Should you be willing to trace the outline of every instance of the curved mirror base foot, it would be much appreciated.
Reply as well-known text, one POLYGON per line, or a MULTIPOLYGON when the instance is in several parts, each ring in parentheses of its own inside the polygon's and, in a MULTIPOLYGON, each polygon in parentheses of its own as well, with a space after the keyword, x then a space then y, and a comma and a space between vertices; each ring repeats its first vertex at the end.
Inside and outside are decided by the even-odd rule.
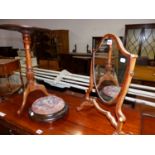
POLYGON ((75 109, 78 111, 84 110, 87 106, 87 108, 94 107, 94 105, 92 101, 92 99, 87 99, 81 103, 80 106, 79 106, 75 109))

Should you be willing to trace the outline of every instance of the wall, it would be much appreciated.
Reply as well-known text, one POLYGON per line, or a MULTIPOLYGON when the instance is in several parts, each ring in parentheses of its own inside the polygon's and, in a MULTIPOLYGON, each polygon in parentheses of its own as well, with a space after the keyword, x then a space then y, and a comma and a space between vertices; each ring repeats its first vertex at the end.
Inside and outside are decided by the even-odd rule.
MULTIPOLYGON (((20 20, 15 19, 17 20, 10 19, 12 20, 0 20, 0 24, 10 24, 8 23, 17 24, 27 25, 46 28, 55 29, 68 29, 69 31, 69 35, 70 53, 74 47, 74 44, 77 44, 77 52, 84 53, 86 53, 86 45, 89 44, 91 50, 92 44, 92 36, 101 36, 107 33, 113 33, 119 36, 123 36, 124 32, 125 24, 136 24, 151 23, 155 23, 155 19, 34 19, 20 20)), ((23 48, 22 40, 21 35, 20 33, 8 31, 0 30, 0 46, 12 46, 16 48, 23 48)))

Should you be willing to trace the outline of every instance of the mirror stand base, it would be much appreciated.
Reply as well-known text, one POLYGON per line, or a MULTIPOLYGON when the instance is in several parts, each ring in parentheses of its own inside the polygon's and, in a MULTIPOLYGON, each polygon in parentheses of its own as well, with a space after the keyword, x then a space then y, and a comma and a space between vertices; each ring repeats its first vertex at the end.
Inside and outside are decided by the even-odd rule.
POLYGON ((98 110, 108 118, 110 122, 113 126, 113 127, 117 128, 118 124, 114 116, 112 116, 111 112, 110 112, 106 110, 105 110, 99 106, 99 102, 98 104, 97 102, 94 98, 93 101, 93 103, 96 109, 98 110))
POLYGON ((126 132, 122 131, 124 123, 125 122, 118 122, 117 125, 116 129, 113 134, 114 135, 133 135, 133 133, 131 132, 126 132))
POLYGON ((89 108, 87 107, 91 108, 89 107, 94 107, 94 105, 91 98, 90 98, 88 99, 87 99, 80 104, 81 105, 77 107, 76 110, 79 111, 80 111, 86 108, 86 107, 89 108))
POLYGON ((127 133, 123 131, 119 131, 118 133, 118 131, 114 131, 113 134, 114 135, 133 135, 133 133, 131 132, 127 133))
POLYGON ((110 122, 112 126, 116 129, 113 134, 114 135, 132 135, 131 131, 130 133, 126 133, 122 131, 123 126, 124 122, 125 121, 121 122, 117 122, 115 117, 112 115, 110 111, 105 110, 99 106, 99 102, 98 104, 97 101, 94 99, 92 99, 92 101, 96 109, 106 116, 107 118, 110 122))
POLYGON ((83 109, 94 107, 103 114, 105 115, 115 129, 115 132, 114 130, 113 135, 133 135, 133 133, 131 132, 127 133, 123 131, 122 130, 124 122, 117 122, 115 117, 113 116, 112 115, 110 111, 105 110, 99 106, 99 103, 97 103, 96 99, 90 98, 86 98, 85 101, 84 101, 75 109, 78 111, 85 110, 83 109))

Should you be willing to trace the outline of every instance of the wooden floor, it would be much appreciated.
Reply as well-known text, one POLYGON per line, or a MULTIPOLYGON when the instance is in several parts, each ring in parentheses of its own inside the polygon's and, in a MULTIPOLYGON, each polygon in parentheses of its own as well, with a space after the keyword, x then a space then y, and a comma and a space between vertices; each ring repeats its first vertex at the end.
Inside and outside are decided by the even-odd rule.
MULTIPOLYGON (((69 106, 69 111, 67 115, 63 118, 52 123, 45 123, 37 122, 31 119, 28 114, 28 109, 33 101, 39 97, 43 96, 43 94, 39 92, 34 92, 29 95, 27 103, 27 107, 25 109, 23 113, 20 117, 16 113, 21 104, 22 100, 22 95, 20 95, 16 94, 3 101, 1 101, 0 106, 0 112, 5 114, 7 114, 3 117, 0 116, 1 131, 5 131, 4 130, 3 126, 6 129, 12 129, 8 131, 10 131, 14 134, 37 134, 38 129, 42 131, 41 135, 42 134, 46 134, 51 135, 51 134, 62 135, 75 135, 79 134, 90 135, 102 135, 109 134, 107 135, 113 134, 114 130, 115 130, 111 125, 105 116, 99 112, 94 108, 88 108, 82 111, 78 112, 76 111, 76 107, 80 105, 83 100, 84 102, 84 94, 81 94, 69 91, 50 91, 50 93, 55 94, 58 96, 63 98, 69 106)), ((125 133, 141 134, 141 114, 136 110, 129 107, 124 106, 123 111, 125 113, 127 120, 123 127, 125 133)), ((104 106, 104 108, 109 109, 111 110, 109 111, 114 111, 114 107, 104 106)), ((5 132, 1 132, 1 134, 3 133, 5 132)))

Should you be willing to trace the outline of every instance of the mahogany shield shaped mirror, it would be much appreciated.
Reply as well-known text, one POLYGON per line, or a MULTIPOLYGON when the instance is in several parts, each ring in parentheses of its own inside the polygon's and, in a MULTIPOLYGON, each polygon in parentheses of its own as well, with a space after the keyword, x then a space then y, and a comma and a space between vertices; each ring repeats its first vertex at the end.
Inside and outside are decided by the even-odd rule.
MULTIPOLYGON (((124 47, 120 39, 120 38, 115 35, 111 34, 105 34, 107 35, 103 36, 97 48, 93 50, 93 54, 92 59, 90 73, 90 85, 88 90, 87 91, 86 95, 86 99, 93 103, 93 105, 109 119, 111 123, 115 128, 116 129, 114 133, 118 134, 122 134, 122 128, 126 118, 122 111, 122 106, 129 87, 132 78, 136 60, 137 56, 128 52, 124 47), (108 111, 102 108, 99 103, 110 104, 108 105, 115 104, 116 104, 115 112, 115 116, 114 116, 108 111), (93 87, 94 87, 99 98, 101 102, 98 102, 98 101, 94 99, 90 100, 89 94, 91 91, 93 87)), ((82 106, 84 105, 83 103, 82 106)))
POLYGON ((126 120, 126 118, 122 111, 122 106, 126 95, 133 76, 134 69, 136 61, 137 55, 132 54, 127 51, 124 47, 120 39, 120 38, 115 35, 111 34, 107 34, 102 37, 102 38, 99 44, 99 46, 95 49, 93 49, 93 53, 92 58, 90 69, 90 75, 89 86, 86 92, 85 100, 83 101, 77 109, 78 111, 82 110, 85 106, 89 106, 94 107, 107 117, 111 124, 115 129, 114 134, 124 134, 123 130, 122 132, 123 125, 126 120), (102 103, 111 105, 112 104, 116 104, 114 113, 116 114, 114 116, 111 112, 111 111, 104 109, 104 106, 101 106, 102 103), (96 92, 99 98, 95 98, 89 95, 94 89, 92 88, 95 88, 95 92, 96 92))

